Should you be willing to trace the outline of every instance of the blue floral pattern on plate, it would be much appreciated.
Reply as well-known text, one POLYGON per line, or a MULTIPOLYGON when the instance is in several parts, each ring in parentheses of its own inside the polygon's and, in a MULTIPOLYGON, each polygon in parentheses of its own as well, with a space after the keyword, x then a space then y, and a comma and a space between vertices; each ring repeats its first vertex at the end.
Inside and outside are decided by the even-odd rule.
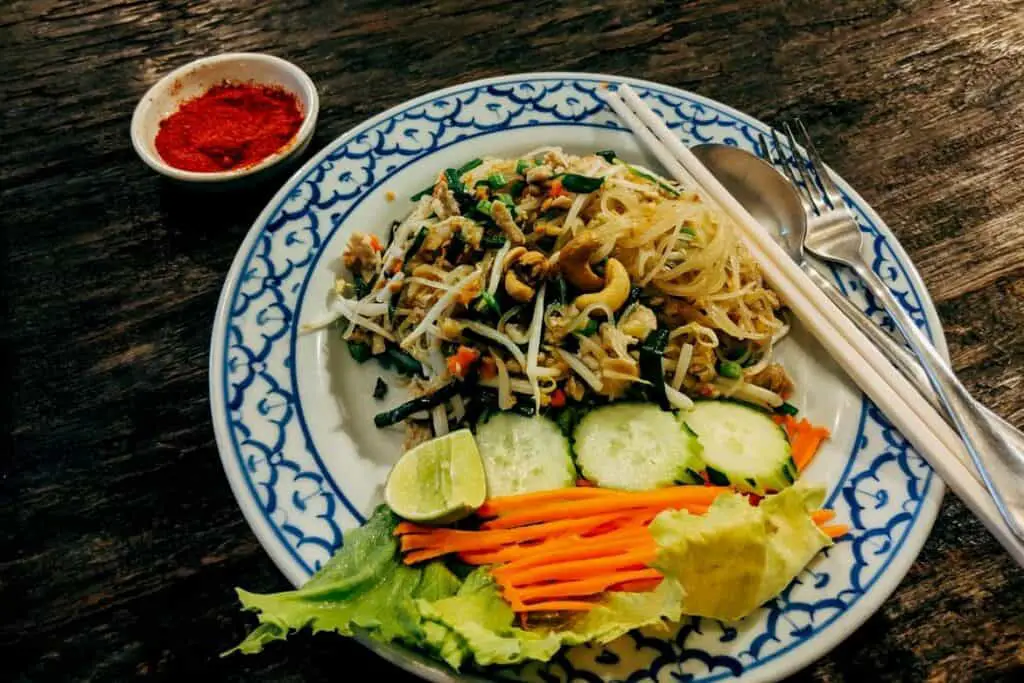
MULTIPOLYGON (((494 79, 444 91, 389 111, 335 141, 287 184, 253 228, 240 251, 224 289, 211 347, 211 400, 220 449, 233 489, 259 538, 294 582, 317 570, 342 542, 343 532, 364 518, 323 464, 298 399, 295 369, 297 324, 311 273, 319 266, 324 246, 365 196, 402 169, 452 145, 491 133, 554 125, 622 130, 622 126, 596 93, 602 84, 624 79, 580 74, 541 74, 494 79)), ((741 623, 731 625, 691 618, 670 632, 638 632, 607 647, 581 647, 562 653, 546 666, 526 666, 515 674, 545 681, 607 680, 707 682, 726 679, 763 680, 787 674, 825 652, 871 611, 839 624, 867 594, 876 608, 912 561, 933 521, 943 489, 929 467, 869 401, 863 399, 855 441, 840 480, 831 483, 829 503, 854 530, 809 566, 780 597, 741 623), (880 578, 889 573, 888 586, 880 587, 880 578), (913 548, 905 547, 914 530, 913 548)), ((753 150, 766 125, 713 101, 667 86, 630 81, 688 145, 715 140, 753 150)), ((847 185, 841 184, 873 248, 872 265, 929 334, 936 318, 917 277, 887 229, 847 185)), ((883 323, 882 315, 873 302, 866 301, 851 274, 833 270, 834 279, 867 312, 883 323)), ((444 680, 440 668, 429 677, 444 680)))

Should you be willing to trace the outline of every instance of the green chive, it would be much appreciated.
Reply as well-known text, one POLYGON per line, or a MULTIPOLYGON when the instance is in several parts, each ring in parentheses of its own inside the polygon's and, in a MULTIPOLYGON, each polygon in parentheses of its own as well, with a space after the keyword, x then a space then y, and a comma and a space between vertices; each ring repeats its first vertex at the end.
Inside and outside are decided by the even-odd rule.
POLYGON ((525 159, 521 159, 517 161, 516 168, 516 173, 521 175, 525 174, 527 170, 533 166, 533 163, 530 161, 525 159))
POLYGON ((500 193, 495 195, 495 199, 506 205, 507 207, 511 208, 515 208, 515 203, 511 195, 507 193, 500 193))
POLYGON ((488 175, 487 180, 488 185, 493 189, 498 189, 506 185, 507 181, 504 175, 500 173, 493 173, 488 175))
POLYGON ((483 159, 477 158, 468 162, 462 166, 458 168, 456 172, 459 177, 481 165, 483 163, 483 159))
POLYGON ((586 336, 591 336, 597 332, 599 328, 599 323, 595 320, 591 319, 582 327, 577 330, 577 332, 586 336))
POLYGON ((577 174, 567 173, 561 177, 562 186, 569 191, 579 193, 587 193, 594 192, 602 186, 604 179, 603 177, 599 178, 590 177, 577 174))
POLYGON ((487 216, 491 216, 492 203, 487 200, 481 200, 475 205, 475 210, 487 216))
POLYGON ((497 301, 493 295, 485 291, 480 294, 476 307, 478 311, 483 312, 485 308, 500 316, 501 314, 501 308, 497 301))

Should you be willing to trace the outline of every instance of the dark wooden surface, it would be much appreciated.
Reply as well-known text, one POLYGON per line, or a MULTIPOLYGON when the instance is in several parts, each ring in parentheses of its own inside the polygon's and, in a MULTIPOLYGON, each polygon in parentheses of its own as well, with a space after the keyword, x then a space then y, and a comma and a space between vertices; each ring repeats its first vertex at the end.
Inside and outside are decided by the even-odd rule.
MULTIPOLYGON (((368 667, 383 680, 408 680, 352 643, 328 636, 297 638, 258 657, 217 659, 252 623, 236 611, 232 586, 277 590, 286 586, 242 519, 221 470, 208 414, 207 347, 218 290, 239 242, 274 187, 229 196, 201 197, 169 189, 134 156, 127 136, 135 101, 158 76, 194 57, 224 51, 267 50, 298 62, 321 87, 322 115, 313 150, 359 121, 414 95, 477 77, 527 70, 574 69, 629 74, 695 90, 772 122, 797 114, 808 122, 828 157, 893 226, 923 274, 944 321, 955 367, 977 395, 1019 427, 1024 418, 1024 3, 1007 1, 693 2, 437 2, 389 8, 385 2, 318 3, 16 0, 0 7, 0 213, 3 229, 4 443, 0 455, 0 678, 15 681, 156 678, 180 681, 202 673, 220 680, 368 680, 357 668, 368 667)), ((948 496, 931 539, 897 591, 879 612, 830 655, 796 677, 796 681, 1024 681, 1024 574, 953 497, 948 496)))

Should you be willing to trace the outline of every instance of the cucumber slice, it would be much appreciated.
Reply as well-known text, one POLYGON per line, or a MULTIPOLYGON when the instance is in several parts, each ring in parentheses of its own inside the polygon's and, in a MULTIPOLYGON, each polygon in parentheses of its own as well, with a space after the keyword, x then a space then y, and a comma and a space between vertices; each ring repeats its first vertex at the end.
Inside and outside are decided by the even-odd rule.
POLYGON ((498 413, 476 428, 476 443, 482 459, 487 483, 488 497, 501 496, 575 486, 577 473, 572 460, 569 442, 555 423, 544 417, 528 417, 512 413, 498 413))
POLYGON ((725 401, 698 401, 690 412, 685 415, 686 424, 695 432, 703 448, 703 455, 709 480, 715 485, 732 486, 738 489, 763 495, 768 491, 779 491, 795 483, 797 471, 785 433, 766 413, 738 403, 725 401))
POLYGON ((647 490, 682 483, 702 483, 699 473, 704 467, 698 442, 673 413, 661 410, 656 404, 622 403, 596 409, 587 414, 576 427, 574 434, 577 463, 585 477, 601 487, 634 490, 647 490))

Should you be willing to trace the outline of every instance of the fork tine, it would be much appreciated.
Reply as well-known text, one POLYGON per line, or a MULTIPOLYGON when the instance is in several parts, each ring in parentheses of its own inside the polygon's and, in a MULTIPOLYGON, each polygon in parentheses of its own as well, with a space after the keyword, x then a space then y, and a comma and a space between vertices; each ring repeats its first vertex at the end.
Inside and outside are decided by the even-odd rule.
POLYGON ((758 132, 759 140, 759 146, 758 153, 762 158, 770 163, 774 164, 767 141, 763 133, 758 132))
POLYGON ((794 163, 804 183, 811 200, 820 215, 829 209, 833 208, 827 195, 817 183, 813 174, 809 172, 807 168, 809 160, 799 149, 792 131, 787 121, 783 125, 793 157, 794 163), (813 187, 813 196, 811 191, 813 187))
POLYGON ((810 155, 812 168, 819 181, 824 192, 833 208, 842 208, 845 204, 841 193, 832 180, 825 164, 802 121, 798 118, 794 121, 803 136, 806 148, 810 155))
MULTIPOLYGON (((782 167, 786 175, 795 188, 802 191, 802 200, 806 206, 805 208, 813 209, 816 213, 820 213, 819 207, 806 182, 800 182, 793 173, 792 166, 785 152, 776 130, 772 127, 771 134, 779 160, 778 164, 782 167)), ((794 145, 791 151, 795 162, 797 153, 794 145)), ((799 162, 795 165, 799 166, 799 162)))

